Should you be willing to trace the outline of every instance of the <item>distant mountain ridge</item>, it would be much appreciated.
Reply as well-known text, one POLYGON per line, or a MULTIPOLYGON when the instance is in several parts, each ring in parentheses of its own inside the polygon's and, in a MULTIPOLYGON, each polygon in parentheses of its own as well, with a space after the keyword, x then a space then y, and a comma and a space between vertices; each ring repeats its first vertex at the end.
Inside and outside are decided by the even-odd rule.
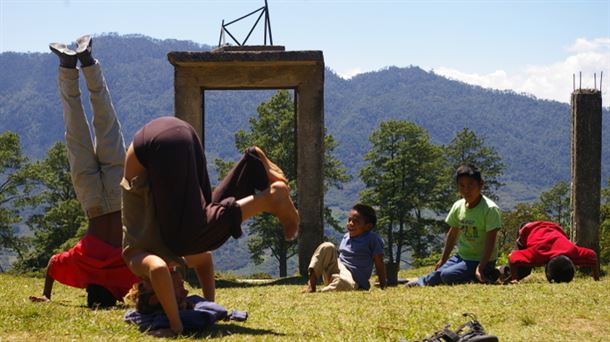
MULTIPOLYGON (((378 71, 358 75, 349 80, 341 79, 327 67, 325 83, 325 125, 339 143, 335 154, 355 177, 342 191, 331 191, 326 198, 327 204, 340 210, 348 208, 356 200, 362 185, 358 179, 358 173, 369 145, 368 137, 381 121, 392 119, 407 119, 427 129, 434 143, 447 144, 464 126, 472 129, 498 150, 507 167, 503 181, 508 184, 500 194, 500 207, 509 207, 520 201, 531 201, 559 180, 570 180, 570 105, 512 92, 487 89, 448 79, 415 66, 404 68, 391 67, 378 71)), ((212 47, 179 40, 159 40, 139 35, 106 34, 94 37, 93 52, 101 63, 128 144, 137 129, 152 118, 173 113, 173 68, 166 59, 168 51, 208 51, 212 47)), ((62 111, 57 88, 57 57, 50 53, 20 53, 4 52, 0 57, 0 131, 10 130, 19 133, 26 154, 39 159, 54 142, 63 139, 62 111)), ((256 106, 270 97, 275 91, 206 91, 206 150, 211 174, 216 174, 211 163, 215 157, 233 158, 237 155, 233 141, 234 133, 240 129, 247 129, 249 116, 256 114, 256 106)), ((609 117, 607 108, 604 113, 603 167, 602 184, 606 184, 610 171, 609 117)), ((82 82, 81 87, 86 98, 87 91, 82 82)), ((84 100, 85 109, 89 113, 89 104, 84 100)))

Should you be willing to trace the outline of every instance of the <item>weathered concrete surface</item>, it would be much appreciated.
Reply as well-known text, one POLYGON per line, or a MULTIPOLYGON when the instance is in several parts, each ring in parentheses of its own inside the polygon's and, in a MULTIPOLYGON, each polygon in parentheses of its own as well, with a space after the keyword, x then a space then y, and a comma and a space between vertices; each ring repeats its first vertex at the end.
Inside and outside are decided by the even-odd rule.
POLYGON ((276 45, 243 45, 239 46, 231 45, 227 45, 219 47, 212 50, 212 52, 233 52, 254 51, 285 51, 285 47, 276 45))
POLYGON ((257 49, 244 51, 239 49, 229 51, 219 50, 212 52, 170 52, 167 59, 175 68, 175 115, 193 125, 202 140, 205 141, 204 112, 205 90, 242 89, 294 89, 296 100, 296 122, 297 204, 301 219, 299 239, 299 270, 302 275, 306 275, 309 261, 316 247, 323 241, 323 202, 324 114, 323 104, 324 94, 324 63, 322 51, 289 51, 257 49))
MULTIPOLYGON (((245 62, 259 62, 269 66, 280 63, 281 64, 311 64, 324 63, 323 59, 323 55, 321 51, 248 51, 237 50, 239 51, 197 52, 172 52, 168 53, 168 59, 171 64, 175 66, 191 65, 204 62, 211 63, 224 63, 231 62, 237 64, 241 64, 245 62)), ((206 65, 200 65, 203 67, 209 67, 206 65)))
POLYGON ((585 89, 580 89, 573 92, 571 97, 572 109, 572 164, 571 168, 572 174, 572 238, 577 245, 592 249, 599 253, 600 205, 602 130, 602 105, 601 92, 597 90, 585 89))

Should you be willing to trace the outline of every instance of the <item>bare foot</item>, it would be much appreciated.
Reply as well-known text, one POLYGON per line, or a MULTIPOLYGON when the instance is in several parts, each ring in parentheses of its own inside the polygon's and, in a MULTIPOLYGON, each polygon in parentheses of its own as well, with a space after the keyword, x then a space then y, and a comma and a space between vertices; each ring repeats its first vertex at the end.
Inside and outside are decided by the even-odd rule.
POLYGON ((267 157, 263 150, 255 145, 255 149, 257 154, 261 160, 266 171, 268 176, 269 184, 274 183, 278 181, 285 182, 287 185, 288 181, 280 167, 275 164, 270 160, 267 157))
POLYGON ((300 217, 290 197, 288 185, 280 181, 278 181, 271 184, 270 189, 270 194, 274 203, 272 212, 280 221, 284 227, 284 233, 286 241, 292 241, 297 237, 299 228, 300 217))
POLYGON ((29 300, 32 302, 49 302, 50 300, 50 299, 43 295, 44 296, 29 296, 29 300))

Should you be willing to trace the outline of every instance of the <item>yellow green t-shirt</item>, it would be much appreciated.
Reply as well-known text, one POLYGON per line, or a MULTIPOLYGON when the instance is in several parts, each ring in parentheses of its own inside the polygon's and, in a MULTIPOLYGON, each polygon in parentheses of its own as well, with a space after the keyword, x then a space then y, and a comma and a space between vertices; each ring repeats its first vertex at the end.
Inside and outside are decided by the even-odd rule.
MULTIPOLYGON (((483 253, 485 246, 485 233, 501 227, 500 211, 497 205, 491 200, 483 195, 481 200, 477 206, 473 208, 467 208, 464 199, 459 200, 455 202, 445 220, 450 227, 460 228, 460 232, 457 243, 458 249, 458 253, 464 260, 478 261, 483 253)), ((494 261, 497 257, 497 243, 489 259, 494 261)))

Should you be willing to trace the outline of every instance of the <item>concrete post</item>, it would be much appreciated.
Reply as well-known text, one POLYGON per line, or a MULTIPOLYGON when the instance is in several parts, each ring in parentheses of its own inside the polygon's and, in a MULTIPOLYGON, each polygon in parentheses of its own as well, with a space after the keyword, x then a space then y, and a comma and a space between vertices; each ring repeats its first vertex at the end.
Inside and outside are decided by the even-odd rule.
POLYGON ((174 82, 175 90, 175 116, 190 123, 197 132, 205 150, 205 131, 203 127, 204 119, 205 114, 203 110, 202 95, 202 91, 195 78, 195 76, 189 68, 177 66, 175 68, 175 78, 174 82))
POLYGON ((324 114, 323 110, 324 86, 324 66, 320 64, 317 71, 312 74, 313 78, 298 87, 296 92, 297 120, 296 148, 297 152, 297 187, 299 194, 298 208, 301 220, 300 231, 298 241, 299 271, 302 276, 306 276, 310 260, 317 246, 323 242, 323 220, 324 192, 323 188, 324 176, 323 166, 324 156, 324 114))
POLYGON ((578 89, 571 94, 572 117, 572 164, 571 168, 572 178, 572 193, 571 197, 572 207, 572 239, 577 245, 592 249, 599 254, 600 203, 601 177, 602 119, 602 99, 600 90, 584 89, 578 89))

